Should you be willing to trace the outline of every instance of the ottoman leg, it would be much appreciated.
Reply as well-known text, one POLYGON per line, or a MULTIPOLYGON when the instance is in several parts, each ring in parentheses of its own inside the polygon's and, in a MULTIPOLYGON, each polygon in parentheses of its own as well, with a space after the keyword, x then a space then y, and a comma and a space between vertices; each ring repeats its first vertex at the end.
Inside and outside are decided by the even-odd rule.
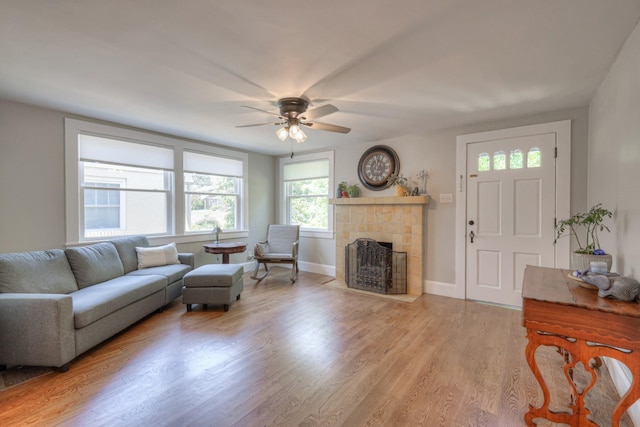
POLYGON ((228 312, 229 310, 229 304, 224 304, 223 307, 225 312, 228 312))
POLYGON ((240 300, 241 299, 241 295, 239 293, 236 298, 236 300, 240 300))

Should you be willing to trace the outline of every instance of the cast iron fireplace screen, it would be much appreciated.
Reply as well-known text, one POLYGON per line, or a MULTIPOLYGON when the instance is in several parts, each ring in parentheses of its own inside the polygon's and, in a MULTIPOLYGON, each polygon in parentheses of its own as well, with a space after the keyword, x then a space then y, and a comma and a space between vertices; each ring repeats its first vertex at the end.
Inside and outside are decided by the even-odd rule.
POLYGON ((366 238, 360 238, 345 246, 345 280, 348 287, 383 294, 407 294, 407 253, 393 251, 391 243, 380 242, 366 238))

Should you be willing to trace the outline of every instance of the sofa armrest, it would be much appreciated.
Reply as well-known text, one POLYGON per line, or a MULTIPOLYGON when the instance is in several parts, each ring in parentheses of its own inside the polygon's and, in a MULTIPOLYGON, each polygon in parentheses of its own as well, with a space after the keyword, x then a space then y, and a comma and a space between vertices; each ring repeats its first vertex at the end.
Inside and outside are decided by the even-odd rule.
POLYGON ((0 296, 0 365, 17 365, 61 367, 73 359, 76 354, 73 305, 71 296, 64 294, 54 294, 4 293, 0 296))
POLYGON ((181 264, 189 265, 193 268, 195 268, 195 258, 194 254, 190 253, 178 253, 178 260, 179 260, 181 264))

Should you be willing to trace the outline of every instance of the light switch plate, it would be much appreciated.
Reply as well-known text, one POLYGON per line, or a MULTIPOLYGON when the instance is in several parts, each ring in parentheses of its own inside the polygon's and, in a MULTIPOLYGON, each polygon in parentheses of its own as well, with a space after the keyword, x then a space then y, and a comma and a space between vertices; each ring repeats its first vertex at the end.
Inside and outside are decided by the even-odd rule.
POLYGON ((449 194, 451 193, 447 194, 440 194, 439 199, 440 203, 453 203, 453 194, 449 194))

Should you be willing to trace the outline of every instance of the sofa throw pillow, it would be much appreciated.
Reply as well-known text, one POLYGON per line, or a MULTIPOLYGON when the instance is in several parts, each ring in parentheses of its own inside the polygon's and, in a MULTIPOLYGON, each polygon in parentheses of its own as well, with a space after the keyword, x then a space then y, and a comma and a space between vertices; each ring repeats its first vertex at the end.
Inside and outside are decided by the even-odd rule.
POLYGON ((178 258, 177 248, 175 243, 171 243, 166 245, 153 247, 136 247, 136 250, 138 262, 138 269, 143 269, 158 266, 162 266, 172 264, 179 264, 180 262, 178 258))

